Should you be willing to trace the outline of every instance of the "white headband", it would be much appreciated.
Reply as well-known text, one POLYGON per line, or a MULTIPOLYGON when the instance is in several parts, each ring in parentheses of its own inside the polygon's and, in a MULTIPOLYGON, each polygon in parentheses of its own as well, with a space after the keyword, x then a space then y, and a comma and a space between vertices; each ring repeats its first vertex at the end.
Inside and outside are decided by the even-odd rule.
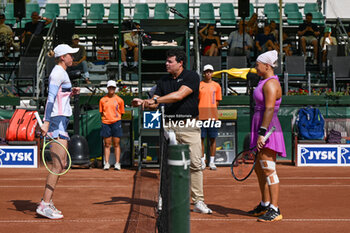
POLYGON ((272 50, 264 53, 259 56, 258 55, 257 62, 259 62, 264 63, 270 65, 272 67, 276 67, 277 65, 278 54, 276 50, 272 50))

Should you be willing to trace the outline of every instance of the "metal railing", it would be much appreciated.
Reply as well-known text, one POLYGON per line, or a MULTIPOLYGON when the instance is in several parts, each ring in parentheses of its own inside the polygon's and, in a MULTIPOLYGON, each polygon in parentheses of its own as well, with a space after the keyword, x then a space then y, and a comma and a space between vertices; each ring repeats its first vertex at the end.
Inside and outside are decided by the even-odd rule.
POLYGON ((49 50, 53 47, 53 37, 56 27, 56 19, 54 19, 51 24, 46 36, 41 50, 37 61, 37 70, 36 81, 35 96, 38 103, 39 97, 43 97, 44 93, 45 83, 45 75, 47 59, 47 54, 49 50))
POLYGON ((338 17, 337 20, 336 28, 337 32, 337 38, 338 44, 346 45, 345 46, 345 55, 347 56, 349 54, 350 48, 350 39, 346 30, 343 23, 342 24, 342 20, 338 17))

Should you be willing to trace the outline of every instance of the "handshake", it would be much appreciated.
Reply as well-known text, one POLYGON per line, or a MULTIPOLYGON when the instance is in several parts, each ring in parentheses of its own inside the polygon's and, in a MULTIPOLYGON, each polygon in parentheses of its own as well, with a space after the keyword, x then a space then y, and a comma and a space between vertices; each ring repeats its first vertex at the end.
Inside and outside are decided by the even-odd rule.
POLYGON ((133 107, 137 107, 142 106, 143 110, 144 108, 148 108, 155 109, 158 105, 154 99, 145 99, 145 100, 138 98, 134 98, 131 103, 133 107))

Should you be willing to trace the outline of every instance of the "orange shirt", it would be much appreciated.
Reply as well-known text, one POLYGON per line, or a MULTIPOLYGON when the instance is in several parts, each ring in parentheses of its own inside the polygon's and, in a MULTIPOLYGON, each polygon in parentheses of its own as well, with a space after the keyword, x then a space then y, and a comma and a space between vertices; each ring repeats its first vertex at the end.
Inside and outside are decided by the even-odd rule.
POLYGON ((207 83, 203 81, 200 82, 199 93, 199 119, 201 120, 205 120, 211 118, 213 118, 218 119, 217 102, 218 101, 222 100, 221 86, 216 82, 214 81, 209 82, 211 83, 207 83))
POLYGON ((107 124, 112 124, 120 120, 121 120, 121 115, 125 113, 124 107, 124 103, 123 99, 116 95, 110 98, 107 95, 100 99, 99 106, 99 110, 101 114, 102 112, 102 123, 107 124))

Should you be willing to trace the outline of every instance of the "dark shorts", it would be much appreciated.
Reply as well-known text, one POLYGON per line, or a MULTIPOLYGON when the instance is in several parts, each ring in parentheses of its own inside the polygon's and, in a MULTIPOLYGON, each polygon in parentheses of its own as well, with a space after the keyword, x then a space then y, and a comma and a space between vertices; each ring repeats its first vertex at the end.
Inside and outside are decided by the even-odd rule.
POLYGON ((47 134, 51 136, 53 138, 59 138, 63 139, 68 140, 70 139, 67 131, 67 127, 69 122, 69 117, 63 116, 54 116, 56 117, 51 117, 50 120, 49 129, 47 134))
POLYGON ((120 138, 123 134, 122 128, 121 121, 118 121, 112 124, 106 124, 102 123, 101 131, 100 136, 104 138, 113 137, 118 137, 120 138))
POLYGON ((208 138, 216 138, 218 135, 218 128, 214 127, 208 127, 210 128, 204 127, 202 125, 201 130, 201 138, 206 138, 208 135, 208 138))

